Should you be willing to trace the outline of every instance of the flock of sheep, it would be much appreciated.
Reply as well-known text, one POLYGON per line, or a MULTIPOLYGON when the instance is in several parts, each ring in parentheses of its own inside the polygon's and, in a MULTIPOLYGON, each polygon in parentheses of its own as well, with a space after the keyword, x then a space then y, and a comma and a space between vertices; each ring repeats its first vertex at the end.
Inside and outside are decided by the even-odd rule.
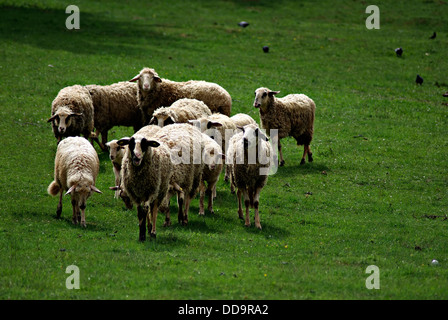
POLYGON ((52 102, 50 122, 58 144, 55 160, 54 180, 48 187, 48 193, 53 196, 59 195, 57 217, 61 216, 63 194, 70 194, 73 211, 73 223, 86 226, 85 212, 87 200, 93 192, 102 193, 95 185, 99 170, 99 158, 92 144, 95 140, 103 151, 109 151, 115 177, 115 197, 123 200, 127 208, 137 207, 140 241, 146 240, 146 228, 151 237, 156 237, 156 220, 159 211, 165 214, 165 227, 170 225, 170 199, 176 194, 178 207, 178 221, 182 224, 188 224, 188 213, 191 200, 200 192, 200 215, 204 215, 204 197, 208 197, 208 210, 213 214, 213 201, 216 196, 216 184, 224 169, 226 181, 230 181, 231 193, 237 192, 239 218, 244 219, 246 226, 250 226, 249 209, 255 208, 255 226, 261 230, 258 208, 261 189, 266 185, 270 167, 279 162, 266 133, 277 141, 281 167, 284 163, 280 139, 291 135, 305 149, 300 163, 304 164, 307 155, 309 162, 313 161, 310 145, 313 135, 315 103, 304 94, 291 94, 281 98, 274 97, 279 92, 259 87, 255 92, 254 107, 260 109, 261 129, 250 115, 241 113, 231 116, 232 99, 228 92, 217 84, 203 81, 176 82, 160 78, 154 69, 145 68, 131 80, 104 86, 96 85, 76 85, 63 88, 52 102), (108 141, 108 131, 115 126, 134 127, 134 136, 108 141), (241 204, 244 196, 245 216, 241 204))

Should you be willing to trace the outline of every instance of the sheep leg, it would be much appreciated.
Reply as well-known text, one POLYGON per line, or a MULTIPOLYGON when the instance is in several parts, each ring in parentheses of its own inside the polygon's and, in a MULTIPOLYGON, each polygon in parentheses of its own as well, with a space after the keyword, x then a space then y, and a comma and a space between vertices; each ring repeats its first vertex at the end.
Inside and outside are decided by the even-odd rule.
POLYGON ((310 145, 306 145, 307 149, 308 158, 308 162, 313 162, 312 151, 311 153, 310 145))
POLYGON ((217 195, 216 190, 216 182, 213 187, 213 199, 216 199, 217 195))
POLYGON ((147 228, 148 234, 150 234, 152 229, 152 222, 151 224, 152 218, 152 212, 153 204, 152 202, 149 206, 149 207, 145 205, 148 209, 148 213, 146 217, 147 224, 147 228))
POLYGON ((78 224, 79 217, 79 209, 77 201, 76 201, 72 199, 71 202, 73 211, 72 222, 74 225, 78 224))
POLYGON ((108 141, 108 130, 105 130, 101 132, 101 141, 102 139, 100 146, 103 152, 104 151, 108 151, 108 150, 106 146, 106 145, 108 141))
POLYGON ((138 205, 137 208, 138 217, 139 223, 139 241, 143 242, 144 241, 146 240, 146 217, 148 213, 142 205, 138 205))
POLYGON ((250 222, 250 214, 249 216, 250 204, 251 203, 250 201, 249 194, 247 189, 244 189, 243 192, 246 212, 245 219, 245 225, 246 227, 250 227, 251 223, 250 222))
POLYGON ((185 195, 184 192, 178 192, 177 198, 178 206, 178 222, 181 224, 183 224, 184 218, 183 208, 184 200, 185 195))
POLYGON ((230 178, 229 170, 227 165, 224 165, 225 175, 224 180, 225 182, 229 182, 230 178))
POLYGON ((158 200, 155 200, 151 205, 151 223, 152 227, 150 233, 150 237, 155 239, 156 237, 156 223, 158 211, 158 200))
MULTIPOLYGON (((115 177, 115 186, 120 186, 120 171, 121 167, 118 164, 114 163, 113 164, 113 170, 115 177)), ((114 198, 116 199, 120 198, 119 197, 120 190, 116 190, 114 194, 114 198)))
POLYGON ((238 213, 239 219, 244 219, 242 207, 242 192, 239 188, 237 192, 238 204, 238 213))
POLYGON ((300 165, 306 164, 305 163, 305 159, 307 152, 307 147, 305 144, 304 149, 304 150, 301 160, 300 165))
POLYGON ((189 207, 192 199, 189 194, 185 198, 185 209, 183 217, 183 225, 187 225, 188 223, 188 217, 189 207))
POLYGON ((285 162, 283 156, 281 143, 279 138, 278 140, 278 149, 280 157, 280 162, 279 166, 284 166, 285 162))
POLYGON ((214 194, 213 196, 214 191, 216 191, 216 182, 213 184, 208 186, 206 193, 208 197, 208 211, 213 214, 214 214, 213 205, 214 194))
POLYGON ((205 186, 204 181, 201 181, 200 188, 200 198, 199 205, 200 203, 199 215, 203 216, 205 215, 204 208, 204 204, 205 190, 205 186))
POLYGON ((259 216, 259 199, 261 191, 262 188, 257 188, 255 192, 254 198, 254 202, 255 220, 255 226, 259 229, 261 230, 262 229, 259 216))
POLYGON ((86 209, 85 205, 82 205, 80 208, 81 213, 80 218, 81 216, 81 225, 82 227, 86 228, 85 210, 86 209))
POLYGON ((59 202, 57 208, 56 215, 57 213, 57 218, 60 218, 62 211, 62 201, 63 195, 62 188, 60 192, 59 202))

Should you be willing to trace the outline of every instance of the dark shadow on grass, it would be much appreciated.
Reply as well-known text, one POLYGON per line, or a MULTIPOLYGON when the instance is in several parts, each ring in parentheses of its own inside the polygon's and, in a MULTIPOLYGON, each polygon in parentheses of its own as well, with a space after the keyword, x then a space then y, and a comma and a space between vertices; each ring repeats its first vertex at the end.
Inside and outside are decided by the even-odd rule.
POLYGON ((157 49, 157 44, 162 42, 171 47, 182 47, 182 39, 170 36, 155 29, 159 28, 150 21, 129 19, 124 21, 114 20, 103 14, 92 14, 84 11, 80 11, 80 29, 67 30, 65 22, 69 15, 65 13, 65 7, 60 9, 48 8, 41 8, 33 6, 26 7, 5 5, 0 5, 0 41, 13 41, 48 50, 61 50, 81 54, 105 54, 135 56, 142 57, 141 44, 154 45, 157 49))

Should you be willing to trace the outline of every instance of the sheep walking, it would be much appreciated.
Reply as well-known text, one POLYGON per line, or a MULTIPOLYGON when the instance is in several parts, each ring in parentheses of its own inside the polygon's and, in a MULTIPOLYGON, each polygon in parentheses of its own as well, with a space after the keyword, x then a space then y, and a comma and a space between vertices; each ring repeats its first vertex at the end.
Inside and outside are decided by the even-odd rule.
POLYGON ((93 192, 101 193, 101 191, 95 187, 95 183, 99 170, 99 161, 97 153, 90 143, 85 138, 79 137, 68 137, 59 143, 55 158, 54 181, 49 185, 47 190, 50 195, 55 196, 59 193, 60 195, 56 213, 58 218, 62 215, 62 199, 64 194, 70 194, 73 211, 73 216, 72 220, 74 224, 80 223, 82 227, 86 227, 85 211, 86 207, 86 202, 93 192))
POLYGON ((47 121, 52 123, 52 129, 58 144, 65 137, 83 135, 87 140, 90 137, 94 127, 94 109, 91 97, 87 89, 79 85, 73 85, 75 86, 66 87, 60 90, 58 94, 52 103, 51 116, 47 121))
POLYGON ((304 152, 300 164, 304 164, 306 155, 308 155, 308 161, 312 163, 313 159, 310 144, 312 140, 314 131, 315 105, 313 100, 303 94, 291 94, 281 98, 274 97, 280 91, 272 91, 267 88, 258 88, 255 92, 254 108, 259 108, 261 126, 269 134, 270 130, 274 129, 278 129, 278 148, 280 156, 280 166, 283 166, 285 162, 283 157, 280 139, 290 136, 295 138, 297 145, 304 145, 304 152))
POLYGON ((238 200, 238 212, 239 218, 245 220, 245 226, 250 226, 249 211, 250 207, 253 207, 255 212, 255 225, 258 229, 262 229, 259 216, 259 200, 261 191, 267 182, 268 176, 268 169, 273 161, 273 151, 268 139, 260 129, 255 125, 251 124, 242 128, 242 132, 236 134, 230 139, 226 163, 229 163, 231 182, 238 190, 237 194, 238 200), (246 213, 245 217, 243 216, 242 203, 242 195, 244 198, 246 213))
POLYGON ((144 125, 142 112, 138 105, 137 96, 138 87, 137 84, 128 82, 119 82, 109 85, 102 86, 100 85, 89 85, 85 86, 92 98, 94 110, 94 125, 97 135, 96 140, 103 151, 107 151, 106 144, 108 140, 108 131, 115 126, 122 126, 133 127, 135 133, 144 125), (99 134, 101 134, 101 143, 98 138, 99 134))
POLYGON ((139 105, 146 119, 146 123, 150 120, 154 111, 163 106, 169 106, 179 99, 186 98, 196 99, 204 102, 209 107, 212 112, 218 112, 230 116, 232 101, 230 94, 223 88, 217 84, 209 82, 192 80, 185 82, 176 82, 166 79, 160 78, 156 71, 150 68, 143 68, 140 73, 129 81, 133 82, 137 81, 138 85, 138 91, 137 96, 139 105))
POLYGON ((159 127, 163 127, 170 124, 177 123, 187 123, 189 120, 196 119, 206 116, 210 116, 212 114, 210 110, 204 102, 194 99, 183 98, 183 99, 178 100, 168 107, 163 107, 159 108, 154 111, 153 116, 149 124, 158 125, 159 127))
POLYGON ((117 143, 121 146, 127 146, 123 159, 121 174, 121 185, 119 186, 137 207, 137 211, 139 223, 139 241, 146 241, 146 225, 147 223, 148 232, 152 238, 156 238, 156 224, 158 211, 169 190, 170 182, 173 171, 170 155, 170 151, 165 144, 159 142, 153 139, 152 134, 148 134, 144 126, 143 128, 130 137, 121 138, 117 143))

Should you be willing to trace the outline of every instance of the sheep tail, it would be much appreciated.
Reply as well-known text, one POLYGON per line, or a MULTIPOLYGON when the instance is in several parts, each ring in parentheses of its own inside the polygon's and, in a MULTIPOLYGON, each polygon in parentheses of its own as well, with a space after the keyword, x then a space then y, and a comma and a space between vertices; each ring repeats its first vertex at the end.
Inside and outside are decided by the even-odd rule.
POLYGON ((53 181, 48 187, 47 192, 52 196, 56 196, 60 191, 61 190, 61 186, 55 181, 53 181))

